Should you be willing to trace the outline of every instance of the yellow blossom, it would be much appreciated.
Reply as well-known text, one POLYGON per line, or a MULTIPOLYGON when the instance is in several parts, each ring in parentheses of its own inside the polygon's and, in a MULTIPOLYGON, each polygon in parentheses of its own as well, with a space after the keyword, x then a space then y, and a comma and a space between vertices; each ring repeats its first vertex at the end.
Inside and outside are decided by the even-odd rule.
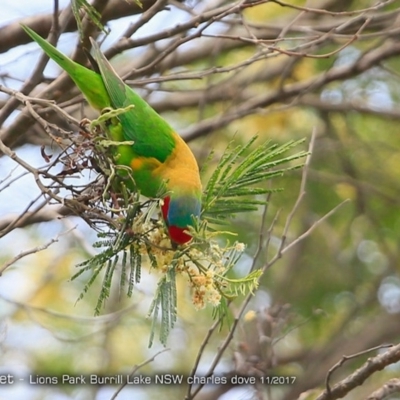
POLYGON ((254 310, 250 310, 245 314, 244 319, 246 321, 251 321, 255 319, 256 317, 256 312, 254 310))
POLYGON ((192 282, 195 286, 199 287, 205 284, 206 280, 206 278, 202 275, 198 275, 191 278, 192 282))
POLYGON ((198 267, 193 264, 190 264, 188 268, 188 273, 190 276, 197 275, 199 274, 199 270, 198 267))
POLYGON ((243 252, 245 249, 245 244, 240 242, 237 242, 235 245, 235 250, 239 252, 243 252))

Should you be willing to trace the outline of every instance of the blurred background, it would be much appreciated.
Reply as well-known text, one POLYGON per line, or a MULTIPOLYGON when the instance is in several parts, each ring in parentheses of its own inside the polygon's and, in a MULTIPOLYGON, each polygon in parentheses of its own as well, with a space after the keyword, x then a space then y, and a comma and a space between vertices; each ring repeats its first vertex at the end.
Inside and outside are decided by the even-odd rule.
MULTIPOLYGON (((302 170, 293 171, 266 184, 279 190, 271 196, 263 226, 263 210, 233 218, 229 227, 247 247, 235 271, 239 277, 247 273, 257 253, 257 267, 266 266, 279 250, 288 216, 291 222, 285 238, 286 243, 299 241, 267 269, 214 370, 214 374, 254 374, 297 377, 290 385, 234 385, 206 386, 193 399, 314 399, 323 391, 328 370, 344 356, 400 340, 400 218, 399 207, 400 135, 398 130, 400 93, 400 9, 398 1, 218 1, 142 1, 142 8, 132 1, 94 1, 110 33, 101 45, 120 75, 142 95, 188 141, 201 167, 212 149, 211 171, 230 142, 243 144, 258 134, 258 142, 282 143, 305 138, 292 152, 307 150, 314 130, 316 137, 300 206, 294 208, 301 189, 302 170), (133 26, 132 42, 120 40, 133 26), (323 217, 346 199, 350 200, 327 218, 323 217)), ((225 325, 204 341, 213 324, 212 309, 195 310, 187 282, 178 281, 178 321, 168 340, 168 351, 158 354, 164 347, 156 341, 152 348, 147 348, 151 321, 146 316, 157 285, 157 274, 144 267, 141 281, 130 298, 114 287, 102 315, 94 317, 94 309, 102 282, 98 280, 78 302, 88 276, 71 281, 76 265, 94 255, 97 235, 82 219, 68 215, 61 205, 45 201, 32 175, 4 153, 0 159, 0 374, 11 374, 22 381, 0 387, 0 400, 147 399, 162 395, 166 399, 184 399, 188 385, 146 385, 125 387, 114 397, 119 385, 45 385, 29 382, 29 377, 89 374, 110 376, 131 373, 138 364, 150 360, 138 373, 151 376, 164 373, 190 375, 198 354, 202 356, 195 375, 206 375, 232 327, 225 325)), ((65 111, 78 119, 95 116, 68 79, 54 80, 62 73, 54 63, 41 64, 42 52, 18 26, 21 21, 46 38, 55 15, 59 12, 62 31, 57 48, 85 63, 69 1, 3 1, 0 19, 0 139, 33 169, 47 164, 43 153, 53 155, 60 151, 57 143, 25 111, 10 89, 35 97, 55 100, 65 111)), ((346 399, 367 398, 369 394, 400 373, 400 364, 395 362, 346 395, 346 399)), ((332 384, 347 376, 380 350, 349 360, 332 376, 332 384)), ((40 116, 65 130, 77 130, 64 118, 46 109, 40 116)), ((96 33, 95 26, 84 21, 85 40, 96 33)), ((231 304, 232 316, 239 310, 245 298, 240 297, 231 304)), ((78 183, 83 185, 93 177, 83 172, 78 183)))

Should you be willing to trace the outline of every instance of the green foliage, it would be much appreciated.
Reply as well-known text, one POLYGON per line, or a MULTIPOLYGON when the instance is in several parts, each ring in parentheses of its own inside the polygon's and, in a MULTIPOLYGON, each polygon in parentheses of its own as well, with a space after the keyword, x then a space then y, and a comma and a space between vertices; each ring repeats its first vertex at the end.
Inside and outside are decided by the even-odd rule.
POLYGON ((283 154, 304 141, 302 140, 289 142, 283 145, 271 144, 266 142, 258 146, 245 157, 245 154, 258 137, 254 137, 246 144, 237 146, 233 148, 228 147, 224 153, 220 162, 209 180, 204 192, 202 216, 210 222, 220 224, 224 222, 234 214, 256 210, 260 205, 265 204, 265 200, 261 200, 256 196, 279 190, 266 187, 266 181, 281 175, 285 172, 299 168, 301 165, 289 166, 282 168, 276 168, 283 164, 287 164, 292 161, 306 156, 306 152, 302 151, 290 156, 278 158, 283 154))
POLYGON ((95 314, 99 315, 107 298, 109 297, 112 279, 118 262, 121 256, 121 261, 120 265, 121 271, 120 287, 122 291, 128 281, 127 293, 130 297, 133 292, 134 284, 140 282, 142 257, 137 247, 138 238, 132 235, 131 227, 135 218, 147 204, 144 204, 139 201, 139 194, 136 193, 128 199, 129 207, 119 211, 125 215, 115 227, 110 228, 109 232, 103 232, 98 234, 100 241, 94 243, 94 247, 99 248, 106 248, 102 252, 76 266, 81 269, 71 277, 75 279, 87 271, 91 271, 91 276, 84 288, 78 300, 82 299, 96 279, 101 271, 105 268, 106 270, 103 280, 103 284, 95 309, 95 314))
MULTIPOLYGON (((102 31, 106 34, 109 33, 101 22, 101 14, 86 0, 71 0, 71 6, 76 22, 77 22, 78 30, 82 38, 82 18, 81 13, 83 10, 88 19, 94 24, 102 31)), ((132 0, 135 4, 142 8, 143 6, 140 0, 132 0)))
MULTIPOLYGON (((227 303, 240 295, 251 293, 258 287, 261 271, 256 270, 243 277, 233 279, 231 272, 245 250, 245 245, 237 242, 221 245, 215 238, 226 232, 218 231, 209 224, 222 224, 236 213, 253 211, 266 202, 256 196, 277 190, 266 186, 266 181, 299 167, 290 163, 305 156, 307 152, 301 151, 291 155, 287 152, 303 141, 291 141, 283 145, 262 144, 251 150, 256 138, 246 144, 227 149, 205 188, 203 200, 204 207, 201 219, 193 221, 195 226, 189 229, 193 239, 189 244, 175 248, 171 245, 166 228, 155 215, 159 210, 159 200, 141 201, 139 193, 130 193, 126 188, 126 179, 116 172, 120 168, 128 168, 114 165, 112 148, 122 143, 105 140, 99 132, 104 120, 91 122, 88 126, 92 136, 94 157, 105 178, 103 193, 99 198, 100 206, 110 214, 110 222, 101 228, 100 239, 94 246, 102 249, 100 253, 78 265, 79 271, 71 278, 74 279, 88 271, 90 276, 80 296, 80 300, 102 273, 103 280, 95 310, 96 315, 100 313, 110 293, 115 272, 120 272, 119 291, 132 296, 135 284, 140 282, 142 267, 146 265, 157 272, 161 276, 148 314, 153 318, 149 342, 150 347, 158 330, 160 343, 166 344, 169 333, 177 320, 177 298, 176 279, 179 274, 187 281, 192 293, 192 301, 195 308, 200 309, 209 304, 213 307, 213 316, 222 323, 227 317, 227 303)), ((160 192, 160 199, 166 195, 160 192)))
POLYGON ((155 332, 157 328, 157 324, 160 308, 161 305, 161 325, 159 335, 160 342, 165 345, 170 331, 177 319, 177 301, 176 278, 175 271, 176 263, 172 262, 165 275, 159 281, 157 289, 152 303, 149 310, 148 316, 153 315, 153 321, 149 341, 149 347, 152 347, 155 332))
POLYGON ((82 38, 82 25, 81 10, 83 10, 91 21, 101 30, 107 33, 104 26, 101 22, 101 14, 86 0, 71 0, 71 6, 75 19, 77 23, 78 30, 82 38))

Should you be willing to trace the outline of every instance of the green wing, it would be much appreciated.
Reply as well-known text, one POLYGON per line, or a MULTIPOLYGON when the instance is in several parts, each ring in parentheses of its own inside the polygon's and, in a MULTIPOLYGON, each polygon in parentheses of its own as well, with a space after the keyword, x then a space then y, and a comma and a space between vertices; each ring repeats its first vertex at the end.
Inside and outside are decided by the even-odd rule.
POLYGON ((173 130, 165 120, 157 113, 137 94, 121 80, 101 51, 97 43, 91 38, 94 57, 98 65, 104 85, 110 98, 112 107, 117 108, 123 108, 133 104, 135 107, 119 116, 123 130, 125 140, 130 140, 134 141, 133 149, 137 155, 145 157, 153 157, 164 163, 173 151, 176 145, 173 130))

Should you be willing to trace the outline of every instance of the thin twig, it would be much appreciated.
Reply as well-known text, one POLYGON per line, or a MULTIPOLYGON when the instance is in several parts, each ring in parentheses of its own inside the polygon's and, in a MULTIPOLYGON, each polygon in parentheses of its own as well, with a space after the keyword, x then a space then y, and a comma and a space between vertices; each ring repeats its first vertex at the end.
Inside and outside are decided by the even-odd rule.
POLYGON ((335 207, 332 209, 322 217, 312 224, 312 225, 309 229, 299 236, 289 244, 283 248, 281 249, 280 254, 282 255, 284 254, 293 247, 310 235, 314 230, 316 228, 323 222, 329 218, 333 215, 344 205, 350 202, 350 199, 346 199, 340 203, 335 207))
MULTIPOLYGON (((130 377, 133 377, 136 372, 144 366, 155 360, 156 357, 161 354, 165 352, 170 351, 169 347, 161 350, 148 359, 139 364, 135 365, 131 373, 130 372, 130 377)), ((110 399, 111 400, 115 400, 119 394, 127 384, 127 382, 124 382, 113 395, 110 399)))
MULTIPOLYGON (((354 356, 356 357, 362 354, 382 348, 391 347, 390 349, 385 352, 374 357, 369 358, 363 365, 354 372, 336 384, 334 387, 327 389, 314 400, 335 400, 343 397, 352 390, 357 387, 362 385, 366 379, 370 377, 374 373, 383 369, 390 364, 394 364, 400 361, 400 343, 394 346, 390 345, 383 345, 372 348, 356 354, 354 356)), ((339 364, 341 365, 340 362, 333 367, 339 364)))
MULTIPOLYGON (((261 219, 261 224, 259 229, 258 240, 257 248, 253 257, 252 265, 250 271, 253 271, 256 267, 257 262, 263 248, 264 248, 264 242, 265 232, 266 220, 268 209, 269 204, 272 194, 273 193, 269 192, 266 197, 266 201, 264 207, 263 206, 263 211, 261 219)), ((267 237, 269 241, 270 236, 268 234, 267 237)), ((269 246, 265 246, 267 249, 268 247, 269 246)))
MULTIPOLYGON (((197 353, 195 361, 191 371, 189 375, 191 377, 195 376, 198 367, 202 356, 206 347, 207 346, 212 335, 220 324, 221 323, 221 319, 219 319, 215 321, 214 322, 207 332, 207 333, 200 345, 199 349, 197 353)), ((191 396, 191 391, 193 384, 194 383, 189 383, 187 388, 187 392, 185 398, 185 400, 190 400, 195 396, 191 396)))
POLYGON ((143 13, 142 13, 140 17, 136 22, 131 24, 126 31, 122 34, 122 38, 128 38, 135 34, 137 30, 138 30, 148 22, 158 13, 165 7, 168 2, 167 0, 157 0, 150 8, 143 13))
POLYGON ((46 249, 52 245, 54 243, 58 242, 60 237, 68 234, 71 230, 76 229, 76 226, 66 231, 59 234, 48 242, 40 246, 38 246, 28 250, 22 251, 16 256, 14 257, 10 260, 3 264, 3 265, 0 269, 0 276, 2 275, 5 270, 19 260, 29 255, 37 253, 46 249))
POLYGON ((286 220, 285 225, 283 229, 282 235, 281 242, 276 254, 268 264, 270 266, 275 263, 276 260, 282 256, 285 246, 289 228, 292 222, 293 218, 299 207, 306 193, 306 185, 311 158, 312 156, 316 138, 316 128, 314 128, 312 133, 307 156, 303 168, 302 177, 298 196, 295 203, 290 212, 286 220))
POLYGON ((279 5, 283 7, 286 7, 294 9, 311 13, 319 14, 323 14, 335 16, 344 16, 353 15, 361 13, 364 13, 368 11, 374 11, 378 10, 383 7, 385 7, 397 0, 390 0, 379 2, 375 5, 363 9, 359 9, 350 11, 331 11, 327 10, 308 7, 304 7, 291 4, 278 0, 270 0, 270 1, 279 5))
POLYGON ((334 371, 341 367, 346 361, 356 358, 374 351, 379 350, 383 348, 388 348, 393 347, 393 344, 384 344, 382 345, 376 346, 372 348, 370 348, 348 356, 344 355, 342 357, 338 362, 329 369, 325 380, 326 391, 330 394, 331 393, 330 380, 332 375, 334 371))

